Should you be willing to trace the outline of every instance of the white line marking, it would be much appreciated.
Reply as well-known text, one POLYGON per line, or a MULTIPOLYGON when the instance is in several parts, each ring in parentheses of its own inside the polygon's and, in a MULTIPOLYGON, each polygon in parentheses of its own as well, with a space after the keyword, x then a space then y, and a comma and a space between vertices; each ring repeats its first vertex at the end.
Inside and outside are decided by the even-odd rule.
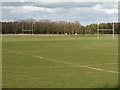
POLYGON ((85 65, 88 66, 104 66, 102 65, 106 66, 104 65, 110 65, 119 64, 117 63, 109 63, 105 64, 101 64, 89 65, 85 65))
POLYGON ((63 63, 68 64, 74 66, 85 68, 87 68, 93 70, 101 71, 115 73, 119 73, 119 72, 107 70, 102 69, 98 68, 91 67, 86 65, 82 65, 70 63, 69 62, 61 61, 53 59, 51 59, 44 57, 36 55, 31 54, 27 54, 23 53, 10 50, 6 49, 3 49, 8 51, 14 53, 16 53, 24 55, 29 55, 37 58, 41 58, 51 61, 63 63))
POLYGON ((114 55, 118 55, 118 53, 103 53, 105 54, 114 55))
POLYGON ((12 66, 14 67, 9 66, 6 66, 2 68, 22 68, 20 69, 27 68, 71 68, 69 67, 73 68, 74 67, 78 67, 76 66, 34 66, 28 67, 24 67, 20 66, 22 67, 18 67, 12 66))

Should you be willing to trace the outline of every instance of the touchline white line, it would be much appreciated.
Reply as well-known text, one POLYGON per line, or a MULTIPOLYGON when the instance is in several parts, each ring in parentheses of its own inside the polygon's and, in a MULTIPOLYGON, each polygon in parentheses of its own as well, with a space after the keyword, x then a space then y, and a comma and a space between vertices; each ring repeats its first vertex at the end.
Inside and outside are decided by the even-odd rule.
POLYGON ((13 53, 19 54, 32 56, 37 58, 41 58, 51 61, 63 63, 68 64, 74 66, 85 68, 93 70, 101 71, 115 73, 119 73, 119 72, 107 70, 102 69, 98 68, 91 67, 86 65, 81 65, 67 62, 63 61, 61 61, 57 60, 44 57, 32 54, 27 54, 19 52, 13 51, 14 50, 3 49, 13 53))

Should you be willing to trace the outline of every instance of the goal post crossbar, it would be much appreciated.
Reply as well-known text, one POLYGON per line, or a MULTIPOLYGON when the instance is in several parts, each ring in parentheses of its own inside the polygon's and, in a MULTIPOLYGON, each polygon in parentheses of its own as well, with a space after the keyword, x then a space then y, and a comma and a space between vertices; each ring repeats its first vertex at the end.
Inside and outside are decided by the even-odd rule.
POLYGON ((112 29, 99 29, 99 31, 110 31, 114 29, 112 29))
POLYGON ((34 31, 32 30, 21 30, 24 31, 34 31))

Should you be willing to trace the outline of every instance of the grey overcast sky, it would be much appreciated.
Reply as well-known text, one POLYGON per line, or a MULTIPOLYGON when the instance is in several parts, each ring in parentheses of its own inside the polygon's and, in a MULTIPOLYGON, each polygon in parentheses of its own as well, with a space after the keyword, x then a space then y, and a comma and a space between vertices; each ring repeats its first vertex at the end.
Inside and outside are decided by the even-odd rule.
POLYGON ((0 21, 12 21, 16 20, 31 19, 48 19, 54 21, 65 21, 63 20, 70 21, 78 21, 83 25, 84 25, 101 22, 113 22, 113 21, 117 22, 118 20, 118 3, 116 2, 3 2, 1 7, 2 9, 2 19, 0 21))

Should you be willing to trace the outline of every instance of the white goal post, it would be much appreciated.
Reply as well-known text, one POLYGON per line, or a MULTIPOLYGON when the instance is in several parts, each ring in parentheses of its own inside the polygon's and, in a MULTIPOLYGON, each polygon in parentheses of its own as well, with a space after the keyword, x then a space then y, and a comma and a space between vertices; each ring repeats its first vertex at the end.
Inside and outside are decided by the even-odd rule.
POLYGON ((35 23, 32 23, 32 24, 32 29, 27 30, 25 29, 24 28, 23 23, 22 26, 22 34, 24 34, 26 32, 31 32, 33 36, 34 32, 33 24, 35 23))
POLYGON ((99 32, 102 31, 112 31, 112 36, 114 39, 114 21, 112 24, 112 28, 110 29, 100 29, 99 24, 97 24, 97 37, 99 40, 100 34, 99 32))

